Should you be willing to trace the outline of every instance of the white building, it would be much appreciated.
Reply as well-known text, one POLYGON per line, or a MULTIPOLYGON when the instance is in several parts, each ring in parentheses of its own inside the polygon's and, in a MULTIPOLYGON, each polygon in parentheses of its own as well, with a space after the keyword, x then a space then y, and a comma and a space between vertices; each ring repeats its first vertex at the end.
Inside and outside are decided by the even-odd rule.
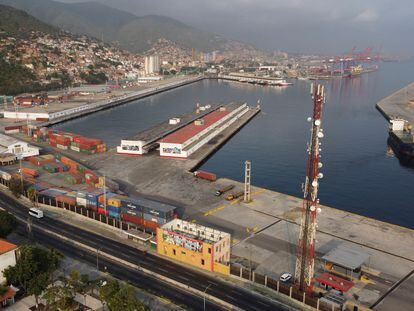
POLYGON ((245 104, 241 104, 232 109, 226 107, 222 107, 206 115, 202 118, 195 121, 165 137, 159 141, 160 145, 160 156, 165 157, 169 157, 186 158, 196 151, 236 121, 242 116, 249 111, 250 108, 245 104))
POLYGON ((16 265, 16 252, 18 248, 17 245, 15 245, 5 240, 1 239, 0 240, 0 284, 2 284, 6 282, 6 280, 3 274, 4 270, 10 266, 12 266, 16 265))
POLYGON ((18 140, 12 137, 2 134, 0 134, 0 152, 1 154, 6 153, 14 154, 15 155, 19 158, 23 158, 40 155, 39 154, 39 152, 40 148, 33 146, 29 145, 27 142, 21 141, 18 140))
POLYGON ((158 74, 160 70, 160 63, 159 56, 155 55, 150 55, 152 56, 146 56, 145 59, 145 71, 146 75, 158 74))

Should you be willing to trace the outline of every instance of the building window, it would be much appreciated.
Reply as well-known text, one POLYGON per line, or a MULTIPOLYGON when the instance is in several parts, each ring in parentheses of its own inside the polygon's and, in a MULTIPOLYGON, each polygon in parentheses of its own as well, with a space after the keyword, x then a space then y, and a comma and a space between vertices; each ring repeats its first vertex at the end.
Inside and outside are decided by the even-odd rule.
POLYGON ((186 252, 182 251, 181 253, 182 255, 186 255, 186 252))
POLYGON ((205 265, 205 260, 203 259, 201 259, 201 264, 204 265, 205 265))
POLYGON ((176 251, 177 250, 173 249, 173 255, 176 255, 176 251))
POLYGON ((211 254, 211 248, 208 248, 208 253, 211 254))

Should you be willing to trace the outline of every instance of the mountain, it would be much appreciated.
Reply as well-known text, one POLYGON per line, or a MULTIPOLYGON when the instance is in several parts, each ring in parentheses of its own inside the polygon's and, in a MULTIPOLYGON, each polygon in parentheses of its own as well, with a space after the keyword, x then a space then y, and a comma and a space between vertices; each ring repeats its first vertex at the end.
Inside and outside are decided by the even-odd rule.
POLYGON ((194 28, 174 19, 164 16, 150 15, 141 17, 94 2, 72 3, 63 3, 50 0, 0 0, 0 4, 8 5, 25 11, 44 22, 74 33, 84 34, 98 38, 110 43, 114 43, 127 50, 134 52, 142 52, 148 50, 160 38, 172 41, 186 48, 194 48, 200 51, 222 50, 231 45, 231 41, 210 33, 194 28))
POLYGON ((24 11, 18 10, 10 6, 0 5, 0 31, 4 32, 18 38, 26 37, 30 32, 35 31, 51 34, 55 34, 59 32, 58 29, 40 21, 24 11))

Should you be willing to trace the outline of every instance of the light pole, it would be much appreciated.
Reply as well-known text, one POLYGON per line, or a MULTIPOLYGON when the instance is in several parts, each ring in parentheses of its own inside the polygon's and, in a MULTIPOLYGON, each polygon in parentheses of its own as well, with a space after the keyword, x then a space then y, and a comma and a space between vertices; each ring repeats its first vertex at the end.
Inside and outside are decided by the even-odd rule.
POLYGON ((208 289, 212 284, 211 283, 205 288, 203 297, 204 307, 204 311, 206 310, 206 293, 208 289))
POLYGON ((96 257, 97 255, 96 260, 96 268, 99 272, 99 252, 102 248, 103 247, 99 247, 97 250, 96 257))

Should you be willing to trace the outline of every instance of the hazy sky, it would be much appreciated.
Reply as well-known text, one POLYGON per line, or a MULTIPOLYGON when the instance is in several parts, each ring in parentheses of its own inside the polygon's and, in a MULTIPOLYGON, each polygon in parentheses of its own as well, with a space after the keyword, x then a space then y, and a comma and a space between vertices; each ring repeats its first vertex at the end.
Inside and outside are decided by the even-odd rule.
MULTIPOLYGON (((355 45, 361 50, 369 46, 379 49, 382 45, 384 51, 399 52, 414 54, 414 0, 277 0, 94 0, 139 15, 156 14, 176 18, 193 26, 232 38, 252 43, 261 48, 305 52, 347 52, 355 45)), ((65 2, 84 2, 77 0, 59 0, 65 2)))

